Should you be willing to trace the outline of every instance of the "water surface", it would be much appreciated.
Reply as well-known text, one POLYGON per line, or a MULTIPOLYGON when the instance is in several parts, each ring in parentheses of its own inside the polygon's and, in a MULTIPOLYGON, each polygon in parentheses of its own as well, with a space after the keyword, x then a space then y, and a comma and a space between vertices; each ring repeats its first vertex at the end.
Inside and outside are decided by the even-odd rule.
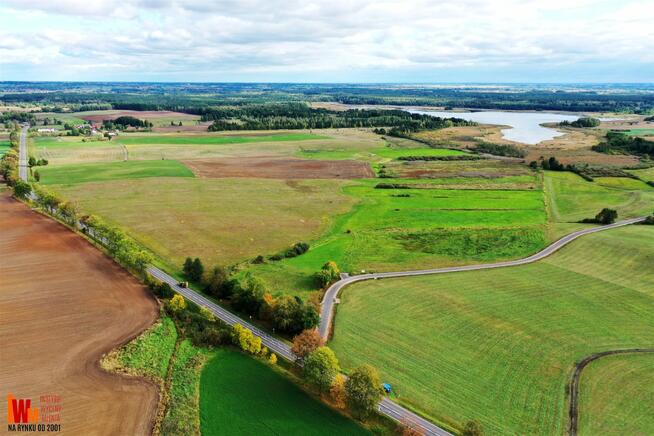
POLYGON ((577 115, 570 115, 542 112, 518 112, 496 111, 464 112, 436 111, 410 109, 406 110, 412 113, 425 114, 434 116, 447 118, 454 117, 485 124, 509 125, 511 127, 501 130, 503 138, 512 141, 528 144, 535 144, 564 135, 565 133, 555 129, 542 126, 539 124, 566 121, 575 121, 581 116, 577 115))

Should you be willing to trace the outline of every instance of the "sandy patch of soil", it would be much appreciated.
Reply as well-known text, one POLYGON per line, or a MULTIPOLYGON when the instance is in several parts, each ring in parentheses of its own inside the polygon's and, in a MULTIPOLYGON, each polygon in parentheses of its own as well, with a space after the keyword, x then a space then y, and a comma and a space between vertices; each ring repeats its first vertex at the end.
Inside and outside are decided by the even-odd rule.
POLYGON ((200 159, 181 161, 199 177, 210 178, 229 178, 234 177, 253 178, 290 179, 344 179, 371 178, 375 177, 369 163, 355 160, 319 160, 264 157, 230 158, 200 159))

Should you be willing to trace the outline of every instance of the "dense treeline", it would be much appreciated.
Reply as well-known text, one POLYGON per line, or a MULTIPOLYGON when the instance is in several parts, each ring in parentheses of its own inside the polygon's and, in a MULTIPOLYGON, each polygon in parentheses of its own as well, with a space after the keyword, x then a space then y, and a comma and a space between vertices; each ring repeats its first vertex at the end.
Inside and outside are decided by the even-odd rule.
POLYGON ((389 127, 388 134, 397 136, 421 130, 458 126, 473 125, 474 123, 457 118, 442 118, 419 114, 414 114, 400 110, 354 109, 343 111, 332 111, 325 109, 312 108, 303 103, 286 103, 282 104, 251 105, 235 108, 216 108, 208 109, 201 115, 204 121, 215 120, 209 128, 210 131, 237 130, 309 129, 365 127, 389 127))
POLYGON ((654 141, 649 141, 639 137, 633 137, 621 132, 612 132, 607 132, 606 140, 599 144, 592 147, 593 150, 604 153, 620 153, 644 156, 654 159, 654 141))
POLYGON ((2 174, 4 181, 10 186, 14 186, 19 180, 19 173, 18 169, 19 159, 19 139, 20 131, 16 129, 10 133, 10 149, 4 154, 0 160, 0 174, 2 174))
POLYGON ((146 120, 141 120, 137 118, 130 116, 121 116, 113 120, 103 120, 103 127, 106 129, 123 129, 131 127, 138 128, 150 128, 154 126, 150 121, 146 120))
POLYGON ((582 117, 572 122, 566 121, 562 121, 559 125, 563 127, 568 126, 578 128, 587 128, 598 127, 600 124, 600 120, 596 118, 588 117, 582 117))
POLYGON ((263 281, 249 273, 242 276, 230 278, 227 270, 219 266, 214 267, 207 271, 199 258, 192 259, 188 257, 183 266, 184 275, 190 280, 203 286, 206 293, 216 298, 229 302, 235 310, 269 323, 280 332, 292 335, 296 334, 306 329, 311 329, 317 326, 319 322, 319 312, 317 305, 305 303, 302 299, 285 294, 275 297, 270 292, 263 281))
POLYGON ((115 109, 150 110, 172 110, 196 114, 207 107, 216 106, 232 107, 258 103, 311 101, 318 102, 334 101, 342 103, 361 105, 380 104, 404 106, 424 106, 517 110, 542 110, 634 112, 651 115, 654 110, 654 96, 649 85, 597 85, 545 87, 534 85, 515 85, 492 88, 471 86, 467 87, 395 86, 364 85, 220 83, 107 83, 5 82, 0 84, 0 92, 6 92, 0 99, 8 103, 31 102, 42 105, 65 104, 72 110, 82 110, 109 109, 108 105, 115 109))
POLYGON ((26 122, 35 123, 36 119, 35 114, 28 112, 19 112, 12 111, 8 112, 0 113, 0 123, 6 123, 14 121, 15 122, 21 122, 19 123, 26 122))
POLYGON ((499 156, 505 156, 510 157, 523 158, 527 155, 526 151, 513 145, 507 144, 506 145, 500 144, 496 144, 481 142, 473 147, 474 151, 481 153, 489 154, 499 156))

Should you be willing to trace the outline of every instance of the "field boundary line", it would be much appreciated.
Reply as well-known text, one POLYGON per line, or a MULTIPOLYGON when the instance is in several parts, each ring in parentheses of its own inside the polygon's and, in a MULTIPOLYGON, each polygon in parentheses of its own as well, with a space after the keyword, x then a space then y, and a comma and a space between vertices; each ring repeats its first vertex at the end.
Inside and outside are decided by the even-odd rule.
POLYGON ((568 432, 570 436, 576 436, 578 429, 578 417, 579 387, 582 371, 591 363, 603 357, 614 355, 625 354, 648 353, 654 353, 654 348, 634 348, 632 349, 626 349, 612 350, 596 353, 586 357, 580 361, 576 363, 568 390, 570 398, 569 413, 569 425, 568 432))

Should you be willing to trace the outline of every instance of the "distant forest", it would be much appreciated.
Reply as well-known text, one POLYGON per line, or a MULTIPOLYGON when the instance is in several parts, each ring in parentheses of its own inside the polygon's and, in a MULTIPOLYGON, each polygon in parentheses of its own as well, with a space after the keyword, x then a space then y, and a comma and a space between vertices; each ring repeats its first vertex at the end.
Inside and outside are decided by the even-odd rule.
POLYGON ((596 112, 606 111, 645 114, 654 114, 654 86, 646 84, 622 85, 503 85, 494 87, 484 86, 374 85, 217 83, 119 83, 0 82, 0 102, 11 104, 23 102, 44 105, 44 110, 61 111, 64 106, 69 110, 130 109, 135 110, 170 110, 202 115, 209 109, 231 108, 243 106, 272 103, 311 102, 335 102, 358 105, 382 104, 400 106, 435 106, 449 108, 522 110, 554 110, 596 112))

